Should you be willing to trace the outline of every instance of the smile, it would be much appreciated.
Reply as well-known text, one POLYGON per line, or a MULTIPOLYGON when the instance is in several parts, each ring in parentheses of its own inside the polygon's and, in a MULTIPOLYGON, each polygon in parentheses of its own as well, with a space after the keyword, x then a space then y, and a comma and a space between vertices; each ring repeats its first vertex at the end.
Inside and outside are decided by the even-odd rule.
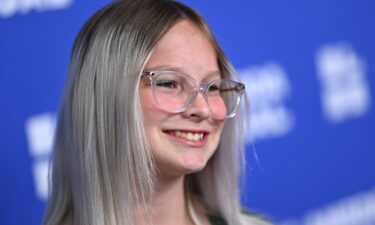
POLYGON ((208 140, 208 135, 209 137, 210 132, 204 131, 174 130, 164 130, 163 132, 168 135, 171 139, 180 143, 193 147, 201 147, 205 145, 208 140))
POLYGON ((186 139, 192 141, 199 141, 203 139, 204 133, 200 132, 202 133, 185 132, 179 131, 174 131, 170 132, 170 134, 175 135, 177 137, 186 139))

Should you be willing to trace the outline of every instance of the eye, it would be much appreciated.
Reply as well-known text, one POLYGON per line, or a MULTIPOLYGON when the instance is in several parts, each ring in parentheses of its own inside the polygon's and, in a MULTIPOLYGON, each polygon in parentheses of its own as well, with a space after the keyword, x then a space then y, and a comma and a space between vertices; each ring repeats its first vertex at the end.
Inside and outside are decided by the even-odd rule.
POLYGON ((163 88, 178 88, 178 82, 177 82, 173 80, 169 80, 163 79, 165 80, 158 80, 155 85, 158 87, 163 88))
POLYGON ((208 91, 211 92, 216 92, 220 91, 220 86, 217 84, 213 84, 210 86, 209 87, 208 91))

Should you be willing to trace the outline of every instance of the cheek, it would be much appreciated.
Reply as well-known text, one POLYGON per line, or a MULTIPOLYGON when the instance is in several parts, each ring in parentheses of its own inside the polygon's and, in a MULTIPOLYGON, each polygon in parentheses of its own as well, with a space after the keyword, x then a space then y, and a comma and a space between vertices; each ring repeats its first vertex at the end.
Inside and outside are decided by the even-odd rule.
POLYGON ((153 97, 151 90, 146 89, 140 91, 140 101, 144 118, 144 121, 145 131, 149 139, 149 140, 153 140, 154 136, 159 132, 159 129, 164 121, 168 118, 168 113, 167 113, 162 110, 161 110, 155 105, 153 97))
POLYGON ((223 133, 224 128, 226 123, 226 120, 215 120, 216 128, 215 135, 216 133, 215 138, 215 142, 217 142, 217 146, 219 144, 221 137, 223 133))
POLYGON ((153 97, 151 91, 147 90, 141 90, 140 93, 140 99, 142 110, 144 116, 144 120, 146 131, 147 132, 151 125, 156 123, 158 116, 158 111, 159 111, 156 107, 154 103, 153 97))
POLYGON ((150 108, 154 107, 153 99, 152 95, 153 94, 149 92, 151 91, 145 90, 141 90, 139 94, 140 94, 140 100, 142 108, 144 114, 147 113, 150 108))
POLYGON ((210 108, 213 114, 218 116, 221 117, 225 117, 227 114, 227 107, 223 98, 221 97, 211 97, 210 99, 209 97, 209 102, 210 108))

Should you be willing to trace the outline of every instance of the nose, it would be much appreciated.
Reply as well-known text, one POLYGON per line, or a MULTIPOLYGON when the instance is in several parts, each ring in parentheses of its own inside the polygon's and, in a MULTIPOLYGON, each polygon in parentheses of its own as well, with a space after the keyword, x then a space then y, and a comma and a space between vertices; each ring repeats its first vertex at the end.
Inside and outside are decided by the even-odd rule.
POLYGON ((210 112, 211 113, 207 102, 204 96, 204 93, 200 92, 198 92, 198 93, 194 99, 192 101, 191 105, 183 112, 182 113, 184 117, 195 119, 193 120, 198 121, 206 119, 210 116, 210 112))

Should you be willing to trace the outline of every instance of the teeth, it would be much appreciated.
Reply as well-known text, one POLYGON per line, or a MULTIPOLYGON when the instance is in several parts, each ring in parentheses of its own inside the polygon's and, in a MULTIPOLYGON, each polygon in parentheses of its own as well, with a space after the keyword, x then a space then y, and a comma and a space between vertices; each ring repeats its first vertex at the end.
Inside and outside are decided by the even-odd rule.
POLYGON ((191 132, 187 132, 175 131, 174 134, 175 136, 187 139, 188 140, 194 141, 198 141, 203 139, 203 133, 195 133, 195 134, 191 132))

